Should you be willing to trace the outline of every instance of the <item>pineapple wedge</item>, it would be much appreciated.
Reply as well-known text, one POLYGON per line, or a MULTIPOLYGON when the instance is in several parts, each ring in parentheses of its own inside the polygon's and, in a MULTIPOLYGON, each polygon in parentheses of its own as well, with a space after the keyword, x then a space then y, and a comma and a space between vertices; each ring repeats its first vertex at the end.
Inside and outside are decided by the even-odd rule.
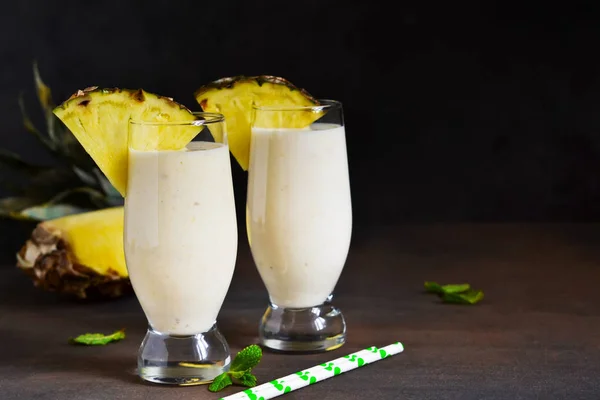
POLYGON ((39 223, 17 255, 17 266, 31 276, 36 287, 73 296, 82 299, 93 297, 118 297, 131 291, 124 255, 123 242, 124 210, 121 206, 63 217, 39 223))
MULTIPOLYGON (((151 122, 188 121, 197 119, 187 108, 168 98, 149 93, 142 90, 112 89, 100 89, 93 87, 78 91, 52 112, 67 126, 115 188, 122 196, 126 196, 128 160, 128 132, 130 119, 151 122)), ((161 135, 162 131, 156 128, 147 130, 149 134, 143 138, 147 143, 137 143, 137 147, 141 149, 168 150, 178 150, 184 148, 202 128, 193 126, 182 127, 175 134, 161 135)))
MULTIPOLYGON (((247 172, 249 165, 249 159, 252 109, 253 105, 268 107, 313 106, 319 103, 305 89, 300 89, 284 78, 265 75, 248 77, 244 76, 228 77, 217 80, 198 89, 194 95, 204 112, 215 112, 223 114, 226 120, 228 131, 228 143, 231 152, 243 170, 247 172)), ((295 113, 283 113, 269 112, 268 117, 272 121, 261 121, 263 127, 303 128, 309 125, 317 119, 321 117, 322 113, 299 112, 295 113)))

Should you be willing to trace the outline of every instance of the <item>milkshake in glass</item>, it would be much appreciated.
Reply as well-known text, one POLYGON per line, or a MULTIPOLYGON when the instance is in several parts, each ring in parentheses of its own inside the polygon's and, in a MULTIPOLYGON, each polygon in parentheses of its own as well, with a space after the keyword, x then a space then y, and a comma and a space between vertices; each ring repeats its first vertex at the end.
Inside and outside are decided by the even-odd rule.
POLYGON ((128 183, 125 204, 125 253, 127 266, 132 286, 149 323, 149 329, 140 349, 138 359, 138 372, 142 378, 152 382, 185 385, 208 382, 229 368, 230 356, 228 344, 216 327, 216 320, 232 279, 237 252, 237 228, 229 151, 226 139, 223 116, 216 114, 197 113, 197 121, 159 123, 155 122, 131 121, 129 129, 129 154, 128 183), (176 134, 183 129, 197 130, 198 134, 183 150, 160 150, 160 138, 170 134, 176 134))
POLYGON ((254 261, 269 294, 270 303, 261 321, 259 335, 262 344, 272 349, 284 351, 323 351, 335 349, 345 342, 346 325, 342 313, 329 302, 345 263, 350 245, 352 226, 352 211, 342 105, 335 101, 321 101, 319 106, 278 108, 272 107, 254 107, 251 143, 246 215, 248 236, 254 261), (289 128, 298 119, 307 120, 306 114, 312 114, 316 120, 309 127, 289 128))

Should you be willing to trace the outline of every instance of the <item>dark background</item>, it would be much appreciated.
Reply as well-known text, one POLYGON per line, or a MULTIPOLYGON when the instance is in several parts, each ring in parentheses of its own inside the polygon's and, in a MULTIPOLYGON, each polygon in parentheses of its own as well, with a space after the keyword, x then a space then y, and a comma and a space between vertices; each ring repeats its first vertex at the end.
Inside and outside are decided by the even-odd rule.
MULTIPOLYGON (((344 103, 355 222, 355 239, 367 235, 379 226, 417 222, 464 221, 573 221, 584 222, 600 220, 600 156, 598 152, 600 121, 600 11, 594 6, 583 2, 541 3, 409 1, 402 2, 300 1, 69 1, 20 0, 2 3, 0 14, 0 110, 1 114, 0 145, 43 164, 54 161, 22 127, 17 102, 18 93, 24 90, 27 106, 35 120, 41 121, 32 78, 31 62, 37 60, 43 80, 52 88, 55 101, 62 101, 78 89, 90 86, 144 88, 197 108, 192 94, 199 86, 224 76, 262 74, 282 75, 317 97, 336 98, 344 103)), ((11 258, 24 237, 13 233, 14 222, 1 222, 1 254, 11 258)), ((239 217, 243 221, 246 175, 234 162, 234 175, 239 217)))

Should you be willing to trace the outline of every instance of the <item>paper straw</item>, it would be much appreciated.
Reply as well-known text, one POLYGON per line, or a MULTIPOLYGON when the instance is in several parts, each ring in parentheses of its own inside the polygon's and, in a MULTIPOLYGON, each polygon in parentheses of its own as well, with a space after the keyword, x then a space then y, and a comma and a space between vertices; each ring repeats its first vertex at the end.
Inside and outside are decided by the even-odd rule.
POLYGON ((340 374, 363 366, 399 353, 405 349, 400 341, 382 348, 378 348, 374 346, 330 361, 277 379, 243 391, 224 397, 218 400, 266 400, 297 390, 340 374))

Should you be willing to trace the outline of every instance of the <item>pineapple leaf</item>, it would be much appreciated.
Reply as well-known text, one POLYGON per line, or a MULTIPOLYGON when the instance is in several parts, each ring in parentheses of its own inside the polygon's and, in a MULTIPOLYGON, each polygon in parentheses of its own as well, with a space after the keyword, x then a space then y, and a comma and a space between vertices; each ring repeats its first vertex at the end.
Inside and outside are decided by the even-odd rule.
POLYGON ((48 134, 49 137, 54 146, 58 150, 65 146, 62 142, 58 137, 56 133, 54 121, 55 116, 52 112, 47 110, 43 110, 45 115, 48 134))
POLYGON ((48 136, 55 150, 64 147, 63 137, 58 135, 55 128, 55 118, 53 111, 55 105, 53 101, 50 88, 45 84, 41 78, 37 62, 33 62, 33 68, 34 80, 39 102, 44 112, 46 122, 47 126, 48 136))
POLYGON ((106 200, 108 207, 121 206, 125 203, 124 202, 123 197, 119 196, 120 197, 107 197, 106 200))
POLYGON ((16 184, 5 177, 0 176, 0 187, 2 187, 6 191, 10 193, 17 194, 21 193, 23 189, 22 188, 22 187, 16 184))
POLYGON ((21 91, 18 96, 18 104, 23 118, 23 122, 26 129, 30 132, 36 135, 42 135, 32 122, 28 115, 27 115, 24 104, 24 93, 21 91))
POLYGON ((22 98, 18 99, 26 128, 33 134, 60 160, 64 160, 71 164, 79 164, 81 167, 91 169, 94 165, 90 157, 84 150, 70 131, 58 117, 53 113, 55 105, 52 99, 50 88, 42 81, 37 64, 38 63, 34 63, 33 68, 35 85, 39 101, 42 107, 45 119, 47 135, 43 135, 36 129, 32 130, 33 125, 27 115, 22 98))
POLYGON ((108 197, 120 199, 123 197, 120 194, 108 180, 104 175, 98 168, 94 168, 94 172, 99 184, 108 197))
POLYGON ((69 189, 62 192, 51 198, 48 202, 49 205, 65 203, 65 200, 74 195, 79 194, 83 194, 87 195, 89 199, 95 206, 100 208, 106 206, 105 195, 99 191, 89 187, 76 187, 78 188, 69 189))
POLYGON ((41 166, 35 165, 25 161, 17 154, 9 151, 5 149, 0 149, 0 165, 4 165, 6 167, 16 171, 30 175, 35 175, 42 171, 47 168, 41 166))
POLYGON ((65 124, 53 113, 54 105, 50 88, 41 79, 37 63, 33 62, 33 71, 36 93, 44 115, 45 129, 40 131, 34 124, 26 110, 24 95, 20 92, 18 100, 23 125, 57 161, 59 165, 45 166, 26 161, 19 154, 0 148, 0 184, 12 196, 0 200, 0 217, 39 221, 86 211, 93 209, 99 209, 122 204, 122 198, 102 173, 98 170, 97 166, 65 124))
POLYGON ((10 191, 32 199, 37 204, 59 195, 65 191, 70 191, 69 195, 76 193, 85 193, 93 204, 108 204, 103 200, 104 196, 99 190, 92 188, 76 188, 81 185, 77 175, 70 169, 63 167, 50 167, 35 165, 23 160, 19 155, 4 149, 0 149, 0 166, 10 170, 12 173, 5 174, 0 180, 10 191), (14 173, 18 173, 28 178, 26 184, 20 184, 20 179, 7 179, 14 177, 14 173))
POLYGON ((33 67, 34 79, 39 101, 42 107, 46 111, 52 111, 55 106, 52 100, 51 91, 49 87, 42 81, 37 64, 37 62, 34 62, 33 67))
POLYGON ((56 149, 54 143, 46 137, 34 126, 25 109, 23 95, 23 93, 20 93, 18 100, 19 107, 21 112, 23 123, 27 131, 34 135, 39 141, 53 153, 55 153, 56 149))
POLYGON ((47 168, 38 172, 38 173, 30 175, 27 184, 24 188, 22 195, 28 197, 34 198, 38 200, 38 204, 47 200, 66 190, 72 189, 80 185, 76 176, 71 170, 63 167, 56 167, 54 168, 47 168))
POLYGON ((94 176, 76 165, 73 165, 73 170, 75 173, 83 183, 89 186, 96 186, 98 182, 96 180, 94 176))
POLYGON ((0 216, 5 217, 14 217, 22 210, 32 206, 36 203, 33 199, 25 197, 7 197, 0 200, 0 216))
POLYGON ((92 210, 82 208, 68 204, 54 204, 52 205, 47 205, 33 206, 22 210, 18 213, 18 217, 31 220, 40 221, 48 220, 85 212, 92 210))

